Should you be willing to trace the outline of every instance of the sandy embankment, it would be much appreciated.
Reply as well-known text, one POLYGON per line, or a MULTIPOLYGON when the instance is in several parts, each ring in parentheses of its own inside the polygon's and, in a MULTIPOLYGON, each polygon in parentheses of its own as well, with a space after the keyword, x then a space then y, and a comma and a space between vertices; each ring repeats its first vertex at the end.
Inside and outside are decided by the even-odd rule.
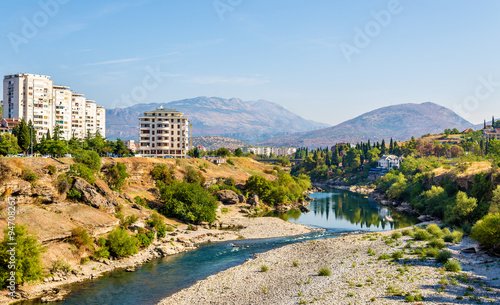
POLYGON ((405 304, 404 295, 410 292, 413 296, 421 294, 425 300, 414 304, 477 304, 479 300, 485 303, 500 304, 500 260, 484 255, 460 253, 460 249, 472 246, 471 240, 465 239, 459 244, 447 245, 455 258, 461 261, 464 270, 461 274, 469 279, 456 279, 457 273, 445 272, 431 257, 423 262, 409 252, 427 242, 416 242, 404 251, 404 259, 396 263, 388 259, 377 260, 381 254, 401 251, 411 238, 404 237, 389 245, 385 243, 385 237, 389 237, 393 232, 384 232, 339 237, 334 239, 310 241, 289 245, 260 254, 254 259, 210 277, 161 301, 159 304, 239 304, 347 304, 405 304), (318 276, 318 270, 323 267, 329 268, 332 274, 328 276, 318 276), (260 270, 264 264, 269 269, 266 273, 260 270), (370 248, 374 251, 374 255, 368 254, 370 248), (469 292, 471 296, 463 296, 469 292), (295 261, 299 266, 294 266, 295 261))

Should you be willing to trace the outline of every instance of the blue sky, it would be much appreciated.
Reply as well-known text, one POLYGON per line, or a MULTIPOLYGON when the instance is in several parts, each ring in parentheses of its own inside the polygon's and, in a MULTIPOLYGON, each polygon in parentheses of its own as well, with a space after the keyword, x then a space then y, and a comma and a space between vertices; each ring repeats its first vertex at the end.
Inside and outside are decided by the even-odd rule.
POLYGON ((183 1, 163 0, 110 1, 42 0, 35 1, 9 1, 2 4, 4 14, 1 21, 0 71, 3 75, 20 72, 50 75, 56 84, 67 85, 108 108, 144 102, 165 102, 199 96, 237 97, 246 100, 264 99, 275 102, 304 117, 333 125, 379 107, 403 103, 434 102, 452 109, 475 124, 495 114, 500 117, 500 42, 498 38, 500 1, 464 1, 460 0, 426 1, 389 1, 367 0, 362 1, 296 0, 203 0, 183 1))

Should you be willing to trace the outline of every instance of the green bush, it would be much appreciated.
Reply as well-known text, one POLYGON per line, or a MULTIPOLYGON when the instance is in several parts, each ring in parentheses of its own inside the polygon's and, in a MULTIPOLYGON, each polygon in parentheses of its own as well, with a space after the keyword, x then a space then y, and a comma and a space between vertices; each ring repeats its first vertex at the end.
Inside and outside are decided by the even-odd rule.
POLYGON ((80 201, 82 196, 82 193, 74 188, 71 188, 67 193, 66 195, 67 199, 78 201, 80 201))
POLYGON ((454 229, 453 233, 446 234, 443 238, 445 242, 456 243, 460 242, 462 240, 463 234, 461 231, 455 230, 454 229))
POLYGON ((148 247, 153 241, 154 237, 154 233, 153 232, 152 232, 145 233, 139 233, 135 236, 137 239, 141 247, 148 247))
POLYGON ((81 163, 76 163, 71 165, 70 166, 70 170, 68 173, 71 175, 79 177, 83 179, 89 183, 92 184, 96 181, 94 175, 95 171, 90 168, 86 165, 81 163))
POLYGON ((446 245, 443 239, 432 238, 427 244, 428 247, 433 248, 443 249, 446 245))
POLYGON ((413 231, 409 229, 405 229, 402 231, 402 235, 404 236, 408 236, 413 237, 414 235, 413 231))
POLYGON ((93 257, 96 259, 108 259, 110 255, 109 250, 107 247, 101 247, 101 248, 95 251, 93 257))
POLYGON ((160 191, 160 197, 164 203, 164 206, 159 211, 166 216, 175 217, 187 222, 214 222, 216 217, 217 201, 213 196, 204 191, 204 190, 199 184, 175 181, 169 185, 161 183, 159 187, 160 191))
POLYGON ((146 198, 140 197, 141 196, 137 196, 135 197, 134 198, 134 202, 138 205, 143 206, 149 208, 146 198))
POLYGON ((130 177, 131 176, 127 173, 127 169, 125 165, 119 162, 116 163, 118 164, 113 165, 109 164, 105 166, 106 172, 106 178, 107 176, 109 186, 114 190, 121 190, 121 188, 125 185, 126 179, 130 177))
POLYGON ((419 229, 414 232, 414 239, 417 240, 422 240, 420 241, 428 240, 430 239, 432 235, 427 231, 422 229, 419 229))
POLYGON ((125 218, 124 219, 120 212, 115 215, 116 216, 120 219, 120 226, 124 228, 127 228, 138 220, 138 217, 134 215, 130 215, 125 218))
POLYGON ((323 267, 319 269, 318 274, 320 276, 331 276, 331 270, 327 267, 323 267))
POLYGON ((227 159, 226 163, 227 161, 227 164, 234 166, 235 164, 231 159, 227 159))
POLYGON ((442 238, 444 234, 443 233, 441 229, 435 224, 429 224, 426 229, 429 233, 431 233, 434 237, 441 238, 442 238))
POLYGON ((98 172, 101 168, 101 164, 102 162, 101 158, 97 152, 88 150, 79 150, 71 153, 73 153, 73 162, 83 164, 94 172, 98 172))
POLYGON ((29 169, 23 169, 22 174, 22 179, 28 182, 34 182, 38 180, 38 175, 34 173, 29 169))
POLYGON ((403 258, 404 255, 402 251, 396 251, 392 253, 391 256, 394 261, 398 261, 403 258))
POLYGON ((53 273, 61 271, 67 273, 71 271, 72 270, 71 267, 67 261, 61 258, 60 258, 55 261, 52 262, 52 265, 50 271, 53 273))
POLYGON ((405 299, 406 302, 414 302, 415 300, 414 296, 410 295, 412 294, 407 294, 404 299, 405 299))
POLYGON ((175 179, 174 172, 174 168, 170 168, 165 164, 159 164, 155 166, 151 172, 151 175, 155 181, 160 181, 166 184, 170 184, 175 179))
POLYGON ((109 245, 109 249, 112 254, 119 257, 127 257, 134 254, 138 252, 138 242, 136 238, 129 236, 127 230, 118 227, 111 231, 108 236, 107 243, 109 245))
POLYGON ((268 266, 264 265, 261 266, 261 271, 263 272, 267 272, 269 270, 268 266))
POLYGON ((48 172, 51 176, 55 174, 57 172, 57 168, 53 165, 49 165, 45 168, 47 168, 48 172))
POLYGON ((444 265, 444 269, 445 267, 446 271, 455 272, 460 272, 462 269, 461 265, 458 261, 454 260, 448 260, 444 265))
POLYGON ((399 232, 395 232, 391 234, 391 238, 397 240, 402 237, 402 234, 399 232))
POLYGON ((188 183, 193 183, 202 186, 204 185, 206 180, 204 176, 201 171, 199 171, 193 168, 189 168, 185 176, 185 181, 188 183))
POLYGON ((425 255, 428 257, 437 257, 439 255, 439 251, 441 251, 437 248, 428 248, 426 249, 425 250, 425 255))
POLYGON ((440 251, 436 258, 436 261, 439 263, 445 264, 452 256, 451 252, 447 250, 443 250, 441 251, 440 251))
POLYGON ((500 213, 496 213, 494 214, 489 214, 485 216, 480 220, 472 227, 471 234, 471 238, 479 242, 480 245, 486 249, 491 249, 500 245, 500 213))
MULTIPOLYGON (((158 238, 162 238, 166 236, 166 231, 167 231, 172 227, 167 227, 164 222, 160 215, 157 213, 153 213, 147 223, 149 226, 154 227, 157 232, 157 236, 158 238)), ((173 232, 173 227, 172 230, 173 232)))
POLYGON ((41 254, 46 250, 35 237, 29 235, 25 226, 17 224, 13 230, 15 238, 11 240, 8 227, 4 228, 4 236, 2 241, 0 244, 0 289, 10 285, 9 280, 11 269, 9 268, 10 256, 9 252, 6 251, 12 248, 9 243, 14 242, 16 243, 15 252, 16 263, 15 276, 15 283, 23 285, 23 284, 37 281, 43 279, 43 267, 41 259, 41 254))
POLYGON ((391 258, 391 255, 390 255, 386 253, 383 254, 378 257, 378 260, 383 260, 391 258))

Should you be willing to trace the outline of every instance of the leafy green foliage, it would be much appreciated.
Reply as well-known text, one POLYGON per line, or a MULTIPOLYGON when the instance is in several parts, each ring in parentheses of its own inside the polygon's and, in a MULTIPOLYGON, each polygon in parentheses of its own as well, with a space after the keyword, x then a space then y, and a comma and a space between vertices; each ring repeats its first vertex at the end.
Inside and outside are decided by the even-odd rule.
POLYGON ((154 227, 157 232, 157 234, 158 238, 162 238, 166 236, 166 231, 167 231, 169 230, 167 229, 172 227, 167 227, 164 222, 160 215, 157 213, 153 213, 147 223, 149 226, 154 227))
POLYGON ((83 250, 88 248, 92 246, 93 244, 93 240, 87 232, 84 227, 77 227, 72 229, 72 234, 69 241, 79 248, 83 250))
POLYGON ((164 205, 160 210, 161 213, 167 216, 173 216, 187 222, 214 222, 216 214, 217 202, 213 196, 204 191, 200 185, 192 183, 174 181, 169 186, 162 183, 159 184, 160 198, 164 201, 164 205))
POLYGON ((187 172, 185 176, 185 181, 189 183, 194 183, 199 185, 202 186, 204 185, 206 180, 202 172, 190 167, 187 172))
POLYGON ((82 163, 76 163, 71 165, 70 166, 70 170, 68 174, 79 177, 83 179, 92 185, 95 181, 95 171, 90 168, 86 165, 82 163))
POLYGON ((281 171, 278 174, 278 180, 270 181, 261 176, 255 175, 251 176, 246 182, 246 190, 251 193, 256 193, 266 204, 274 205, 296 201, 303 197, 303 192, 310 187, 310 180, 306 175, 302 174, 297 177, 293 177, 289 174, 281 171))
POLYGON ((323 267, 318 271, 318 275, 321 276, 331 276, 331 270, 327 267, 323 267))
POLYGON ((108 183, 111 188, 115 190, 121 190, 121 188, 125 185, 126 179, 130 177, 131 176, 127 173, 127 169, 125 165, 119 162, 116 163, 118 164, 113 165, 109 165, 105 166, 106 170, 106 175, 108 179, 108 183))
POLYGON ((444 265, 444 267, 446 271, 455 272, 460 272, 462 269, 460 262, 459 262, 455 260, 448 260, 444 265))
POLYGON ((480 220, 472 227, 471 234, 471 238, 479 242, 481 246, 487 249, 491 249, 496 247, 498 252, 500 244, 500 213, 496 213, 494 214, 489 214, 484 217, 480 220))
POLYGON ((82 150, 78 150, 78 151, 73 152, 73 161, 76 163, 80 163, 85 165, 94 172, 100 171, 102 162, 101 158, 97 152, 93 151, 82 150))
POLYGON ((108 236, 107 244, 111 253, 116 256, 121 257, 127 257, 134 254, 138 252, 138 242, 136 238, 128 234, 127 230, 118 227, 111 231, 108 236))
POLYGON ((82 193, 74 188, 71 188, 67 193, 66 195, 67 199, 78 201, 80 201, 82 196, 82 193))
POLYGON ((436 262, 444 264, 445 263, 449 260, 452 256, 451 252, 447 250, 443 250, 439 252, 436 258, 436 262))
POLYGON ((152 231, 145 233, 140 233, 136 234, 136 237, 141 247, 147 247, 153 242, 154 238, 154 232, 150 232, 152 231))
POLYGON ((170 168, 165 164, 158 164, 152 169, 151 174, 154 180, 163 182, 165 184, 169 184, 173 182, 174 178, 174 168, 170 168))
POLYGON ((23 169, 22 174, 23 181, 24 180, 30 182, 34 182, 38 180, 38 176, 35 172, 34 174, 30 169, 23 169))
POLYGON ((40 244, 36 238, 28 234, 26 227, 22 225, 16 225, 13 231, 15 235, 10 235, 8 228, 4 228, 4 237, 0 245, 0 287, 3 288, 10 285, 9 280, 11 270, 15 272, 15 284, 22 284, 37 281, 43 279, 43 267, 41 259, 41 255, 46 249, 40 244), (13 249, 16 260, 15 269, 9 268, 9 264, 11 255, 13 249), (17 246, 13 247, 8 243, 15 242, 17 246), (12 241, 10 236, 14 236, 12 241))

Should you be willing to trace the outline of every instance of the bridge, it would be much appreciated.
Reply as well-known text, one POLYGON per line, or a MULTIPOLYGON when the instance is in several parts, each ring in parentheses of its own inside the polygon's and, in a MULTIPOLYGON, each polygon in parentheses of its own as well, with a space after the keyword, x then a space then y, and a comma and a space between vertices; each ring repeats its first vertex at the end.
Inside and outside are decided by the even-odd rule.
MULTIPOLYGON (((280 161, 282 159, 255 159, 255 161, 266 163, 276 163, 280 161)), ((304 161, 304 159, 289 159, 289 161, 295 165, 297 165, 304 161)))

